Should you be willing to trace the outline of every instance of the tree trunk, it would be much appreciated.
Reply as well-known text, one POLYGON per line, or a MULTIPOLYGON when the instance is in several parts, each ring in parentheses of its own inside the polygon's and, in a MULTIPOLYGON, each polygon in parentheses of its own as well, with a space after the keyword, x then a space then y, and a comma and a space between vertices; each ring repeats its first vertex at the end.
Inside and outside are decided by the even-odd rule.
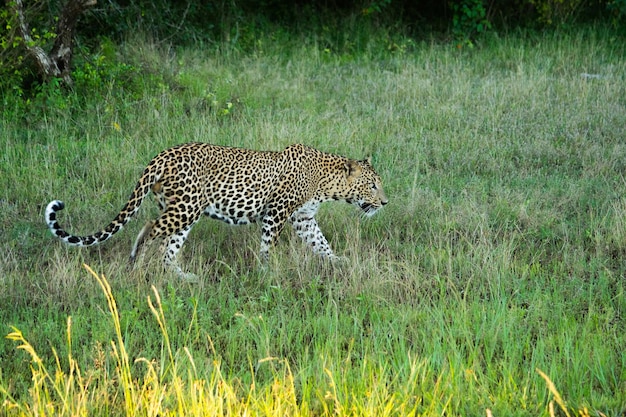
POLYGON ((60 78, 68 85, 72 85, 71 70, 71 63, 74 41, 74 31, 80 15, 88 9, 96 4, 97 0, 68 0, 63 9, 59 18, 54 44, 49 55, 39 46, 35 42, 30 35, 30 30, 24 16, 24 10, 22 0, 13 0, 14 11, 17 18, 18 26, 17 30, 22 38, 26 49, 34 58, 45 81, 54 78, 60 78))

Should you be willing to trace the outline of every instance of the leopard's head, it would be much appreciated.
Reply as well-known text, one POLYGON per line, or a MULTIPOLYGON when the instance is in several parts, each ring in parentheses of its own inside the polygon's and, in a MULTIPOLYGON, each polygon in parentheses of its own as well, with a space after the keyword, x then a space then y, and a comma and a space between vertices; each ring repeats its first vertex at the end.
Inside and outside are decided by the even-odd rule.
POLYGON ((387 204, 388 200, 384 192, 381 179, 372 166, 370 158, 360 161, 350 160, 345 163, 344 167, 346 178, 346 183, 348 187, 345 200, 349 203, 359 207, 366 216, 371 217, 383 206, 387 204))

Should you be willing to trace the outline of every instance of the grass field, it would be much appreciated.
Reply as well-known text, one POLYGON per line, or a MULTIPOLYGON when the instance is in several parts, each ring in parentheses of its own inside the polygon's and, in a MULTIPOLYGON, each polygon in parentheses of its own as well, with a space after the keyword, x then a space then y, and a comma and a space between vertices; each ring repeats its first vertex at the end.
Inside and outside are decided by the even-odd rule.
POLYGON ((624 416, 626 412, 626 178, 626 43, 623 35, 589 27, 568 33, 492 36, 474 48, 458 48, 446 42, 380 36, 370 40, 285 39, 278 35, 260 38, 250 52, 223 47, 174 50, 146 39, 131 39, 118 51, 142 76, 129 88, 122 76, 105 79, 83 71, 83 82, 94 82, 94 96, 49 92, 25 107, 12 107, 6 99, 0 126, 0 320, 3 337, 0 342, 0 403, 8 415, 126 415, 149 416, 180 415, 549 416, 624 416), (42 220, 44 207, 52 198, 66 201, 60 223, 75 234, 91 234, 108 223, 123 205, 145 165, 159 150, 188 140, 277 151, 296 141, 356 159, 371 155, 391 202, 372 219, 363 220, 351 206, 329 203, 321 209, 317 219, 336 252, 349 260, 335 267, 319 263, 286 228, 266 268, 258 267, 259 227, 233 228, 206 218, 195 226, 181 254, 181 264, 200 278, 189 284, 161 271, 158 256, 128 270, 127 260, 134 237, 157 209, 153 201, 146 202, 137 219, 111 241, 93 249, 67 248, 51 236, 42 220))

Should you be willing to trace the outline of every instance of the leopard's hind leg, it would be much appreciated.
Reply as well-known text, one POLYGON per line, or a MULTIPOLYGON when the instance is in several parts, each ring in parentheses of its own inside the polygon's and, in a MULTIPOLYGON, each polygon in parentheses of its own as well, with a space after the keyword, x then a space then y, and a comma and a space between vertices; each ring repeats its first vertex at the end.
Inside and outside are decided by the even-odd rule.
POLYGON ((189 233, 195 222, 193 222, 182 229, 169 236, 166 236, 161 245, 161 251, 163 254, 163 262, 166 267, 172 270, 183 279, 190 280, 194 280, 198 278, 192 273, 187 273, 182 270, 178 264, 177 259, 178 252, 179 252, 187 238, 189 233))
POLYGON ((138 235, 134 243, 133 247, 131 251, 130 258, 129 260, 131 265, 135 262, 137 254, 138 254, 150 233, 156 221, 151 220, 146 223, 138 235))
MULTIPOLYGON (((133 265, 139 252, 149 235, 156 222, 154 219, 146 223, 138 235, 133 245, 129 260, 130 264, 133 265)), ((158 205, 161 213, 165 212, 167 205, 163 190, 163 185, 160 181, 151 186, 151 190, 158 205)))
POLYGON ((139 245, 146 239, 151 241, 159 238, 163 239, 160 249, 163 256, 163 262, 165 267, 173 271, 183 278, 188 279, 193 275, 184 273, 177 263, 177 256, 194 224, 198 221, 201 215, 202 211, 195 211, 191 213, 181 213, 176 206, 169 206, 165 212, 153 223, 146 225, 138 237, 139 245))

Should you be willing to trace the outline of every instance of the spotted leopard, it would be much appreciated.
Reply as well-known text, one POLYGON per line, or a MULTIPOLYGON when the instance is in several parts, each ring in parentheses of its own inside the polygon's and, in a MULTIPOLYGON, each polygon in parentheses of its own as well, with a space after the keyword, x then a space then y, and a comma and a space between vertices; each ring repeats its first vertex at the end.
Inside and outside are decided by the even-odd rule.
POLYGON ((170 148, 155 156, 145 169, 125 206, 105 228, 90 236, 78 236, 70 234, 62 228, 57 220, 57 212, 64 208, 63 201, 55 200, 46 205, 45 219, 51 233, 69 245, 83 247, 97 245, 107 240, 123 228, 137 212, 147 194, 152 191, 161 210, 160 216, 143 227, 136 239, 130 255, 131 263, 135 259, 144 242, 162 238, 163 263, 181 275, 185 275, 176 262, 177 255, 193 226, 203 214, 233 225, 260 222, 262 231, 260 251, 261 260, 267 260, 270 248, 276 241, 285 223, 289 222, 306 245, 323 258, 337 259, 314 218, 321 202, 342 200, 359 207, 366 216, 371 216, 389 201, 383 191, 381 180, 368 159, 359 161, 327 153, 299 144, 289 146, 282 151, 261 151, 199 143, 187 143, 170 148))

